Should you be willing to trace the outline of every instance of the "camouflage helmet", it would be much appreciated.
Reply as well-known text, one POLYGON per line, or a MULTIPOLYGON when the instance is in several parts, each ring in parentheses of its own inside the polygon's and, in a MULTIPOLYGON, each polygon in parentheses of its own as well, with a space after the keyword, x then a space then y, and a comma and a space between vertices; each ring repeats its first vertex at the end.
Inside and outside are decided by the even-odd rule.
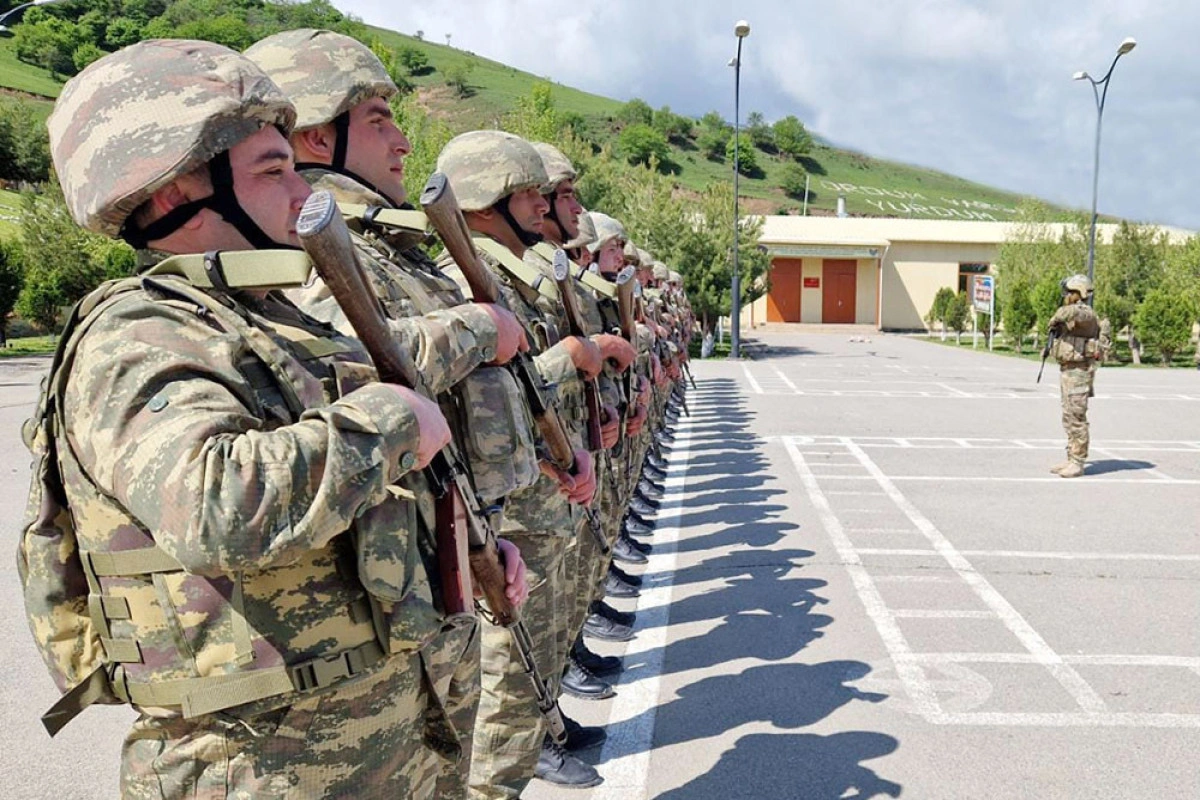
POLYGON ((655 261, 651 253, 644 249, 638 247, 637 251, 638 261, 642 268, 649 269, 651 268, 655 261))
POLYGON ((283 32, 264 38, 246 50, 245 55, 261 67, 293 102, 297 113, 295 129, 304 130, 334 121, 364 101, 377 97, 390 98, 399 91, 379 58, 366 45, 347 35, 327 30, 306 28, 283 32))
POLYGON ((660 261, 654 261, 652 267, 653 278, 658 281, 670 281, 670 272, 664 263, 660 261))
POLYGON ((673 270, 669 272, 669 282, 678 285, 682 285, 683 281, 682 275, 677 271, 673 270))
POLYGON ((1092 282, 1088 276, 1083 274, 1074 274, 1064 279, 1061 283, 1061 288, 1064 293, 1071 292, 1077 292, 1083 299, 1089 297, 1093 290, 1093 286, 1092 282))
POLYGON ((518 136, 497 130, 479 130, 458 135, 445 145, 437 159, 437 170, 445 174, 463 211, 480 211, 490 208, 502 199, 522 190, 533 187, 542 188, 549 180, 540 155, 533 145, 518 136))
POLYGON ((119 236, 131 213, 161 188, 205 164, 270 124, 288 133, 296 118, 292 104, 255 63, 229 48, 209 42, 185 40, 148 40, 127 47, 94 62, 65 84, 48 121, 51 154, 71 217, 84 228, 113 237, 119 236))
POLYGON ((591 245, 593 242, 597 241, 597 230, 589 212, 585 211, 579 215, 577 224, 579 232, 575 238, 568 242, 564 243, 563 247, 568 250, 591 245))
POLYGON ((640 251, 632 241, 626 240, 624 247, 624 252, 625 262, 630 265, 639 266, 641 261, 640 256, 640 251))
POLYGON ((600 212, 592 211, 587 214, 596 232, 596 239, 587 246, 594 253, 601 249, 604 245, 613 240, 619 240, 624 245, 628 239, 626 232, 621 223, 612 217, 600 212))
POLYGON ((574 181, 577 177, 577 172, 568 158, 557 148, 551 144, 540 142, 532 142, 533 146, 538 152, 542 159, 549 180, 543 188, 544 193, 548 193, 556 189, 563 182, 569 180, 574 181))

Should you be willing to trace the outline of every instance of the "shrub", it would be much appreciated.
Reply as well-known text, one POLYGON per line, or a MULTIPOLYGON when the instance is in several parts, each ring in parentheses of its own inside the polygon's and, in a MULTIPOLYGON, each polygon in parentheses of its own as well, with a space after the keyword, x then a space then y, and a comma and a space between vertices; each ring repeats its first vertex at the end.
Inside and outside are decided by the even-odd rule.
POLYGON ((666 137, 649 125, 641 123, 634 123, 622 130, 618 139, 618 151, 631 163, 650 165, 652 160, 661 163, 667 161, 670 151, 666 137))
POLYGON ((1158 350, 1165 365, 1169 366, 1174 355, 1186 347, 1190 340, 1195 313, 1189 299, 1179 294, 1160 287, 1148 293, 1135 314, 1134 321, 1143 345, 1158 350))

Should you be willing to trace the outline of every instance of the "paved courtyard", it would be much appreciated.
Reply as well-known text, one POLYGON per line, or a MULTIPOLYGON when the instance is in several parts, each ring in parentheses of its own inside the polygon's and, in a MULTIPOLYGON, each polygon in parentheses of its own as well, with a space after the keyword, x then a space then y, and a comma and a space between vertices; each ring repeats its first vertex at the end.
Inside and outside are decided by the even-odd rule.
MULTIPOLYGON (((606 783, 570 798, 688 800, 846 798, 1136 798, 1200 796, 1200 429, 1200 372, 1108 368, 1100 373, 1092 413, 1093 454, 1087 477, 1067 482, 1046 471, 1063 456, 1056 373, 1035 385, 1036 363, 950 348, 895 335, 756 333, 768 349, 757 361, 695 363, 690 417, 683 419, 641 599, 613 603, 637 613, 637 638, 627 645, 597 645, 599 651, 624 654, 627 668, 613 700, 563 704, 580 721, 608 724, 610 741, 585 757, 598 764, 606 783)), ((0 670, 0 749, 7 795, 61 800, 115 797, 119 740, 130 713, 122 708, 93 709, 49 741, 36 718, 55 698, 25 627, 12 556, 0 559, 0 598, 6 602, 0 670)), ((16 531, 23 506, 28 461, 16 432, 34 399, 39 362, 0 362, 0 498, 5 530, 16 531)), ((524 794, 531 800, 569 796, 537 782, 524 794)))

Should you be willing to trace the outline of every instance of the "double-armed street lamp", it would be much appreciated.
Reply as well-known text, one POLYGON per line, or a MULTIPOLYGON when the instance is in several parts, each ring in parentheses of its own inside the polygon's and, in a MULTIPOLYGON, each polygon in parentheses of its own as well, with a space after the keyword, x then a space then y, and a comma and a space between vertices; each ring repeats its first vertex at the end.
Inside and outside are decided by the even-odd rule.
POLYGON ((739 215, 739 161, 740 139, 739 129, 740 117, 740 65, 743 40, 750 34, 750 24, 745 20, 739 20, 735 25, 734 32, 737 39, 737 54, 730 64, 735 70, 734 156, 733 183, 733 243, 731 293, 731 359, 740 359, 740 288, 739 243, 740 222, 739 215))
POLYGON ((1092 199, 1087 267, 1088 278, 1094 283, 1094 271, 1098 192, 1098 182, 1102 117, 1110 80, 1118 60, 1136 47, 1136 40, 1130 37, 1122 41, 1110 66, 1102 78, 1096 80, 1085 71, 1076 72, 1072 79, 1089 81, 1093 90, 1097 111, 1097 116, 1094 153, 1092 199))

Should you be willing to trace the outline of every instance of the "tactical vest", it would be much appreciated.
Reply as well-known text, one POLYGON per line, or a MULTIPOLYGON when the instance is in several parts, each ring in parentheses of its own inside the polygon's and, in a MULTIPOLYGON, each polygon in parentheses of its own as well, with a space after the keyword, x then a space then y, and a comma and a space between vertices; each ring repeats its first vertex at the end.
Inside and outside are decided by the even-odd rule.
POLYGON ((1054 345, 1054 357, 1060 365, 1070 368, 1088 366, 1092 361, 1101 357, 1101 349, 1100 338, 1101 330, 1099 318, 1086 303, 1077 303, 1063 309, 1065 313, 1061 332, 1056 339, 1054 345))
MULTIPOLYGON (((436 606, 421 545, 419 513, 411 493, 393 486, 392 497, 362 515, 351 533, 335 536, 324 548, 306 552, 293 562, 259 571, 208 577, 188 573, 121 504, 97 487, 71 449, 61 418, 66 387, 81 339, 107 309, 138 291, 146 299, 188 309, 244 341, 247 353, 237 369, 248 384, 265 431, 297 421, 307 408, 325 404, 374 377, 354 345, 302 324, 274 323, 177 279, 152 275, 106 283, 78 304, 70 314, 34 417, 26 423, 23 434, 35 460, 18 560, 31 630, 63 697, 42 719, 51 735, 92 702, 122 702, 192 717, 230 708, 247 715, 292 702, 295 694, 324 689, 360 673, 393 653, 419 648, 437 633, 444 621, 436 606), (316 587, 303 608, 303 624, 289 629, 276 598, 296 598, 297 587, 316 587)), ((166 273, 173 266, 203 286, 237 287, 237 254, 221 255, 233 268, 205 274, 209 258, 173 258, 153 272, 166 273)), ((258 274, 270 273, 257 253, 258 274)))

